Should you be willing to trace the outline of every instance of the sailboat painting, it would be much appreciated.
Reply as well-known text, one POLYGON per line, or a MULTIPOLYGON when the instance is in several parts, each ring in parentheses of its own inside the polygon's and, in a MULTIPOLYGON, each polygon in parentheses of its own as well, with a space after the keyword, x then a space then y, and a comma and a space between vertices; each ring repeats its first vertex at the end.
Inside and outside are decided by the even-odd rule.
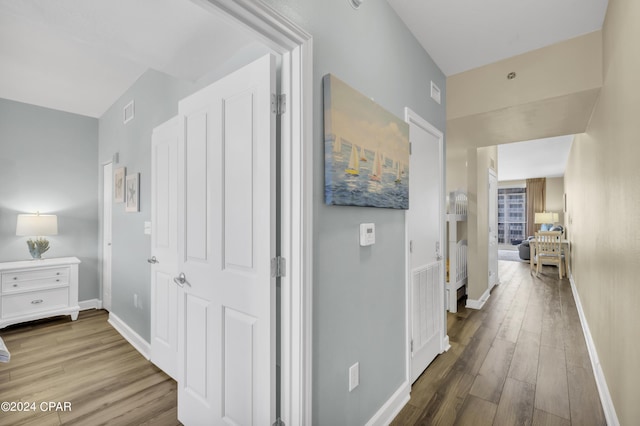
POLYGON ((323 79, 324 105, 325 204, 334 205, 391 208, 398 209, 409 209, 409 125, 331 74, 326 74, 323 79))

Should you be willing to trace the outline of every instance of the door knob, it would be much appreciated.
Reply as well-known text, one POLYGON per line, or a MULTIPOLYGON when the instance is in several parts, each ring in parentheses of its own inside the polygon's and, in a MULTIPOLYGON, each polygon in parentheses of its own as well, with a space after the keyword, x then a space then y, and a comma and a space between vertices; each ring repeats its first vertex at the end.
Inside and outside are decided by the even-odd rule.
POLYGON ((191 286, 186 279, 186 277, 184 273, 179 273, 181 274, 177 277, 174 277, 174 282, 181 287, 184 287, 184 284, 191 286))
POLYGON ((155 264, 160 262, 156 259, 156 257, 154 256, 150 257, 152 258, 147 259, 147 262, 151 264, 155 264))

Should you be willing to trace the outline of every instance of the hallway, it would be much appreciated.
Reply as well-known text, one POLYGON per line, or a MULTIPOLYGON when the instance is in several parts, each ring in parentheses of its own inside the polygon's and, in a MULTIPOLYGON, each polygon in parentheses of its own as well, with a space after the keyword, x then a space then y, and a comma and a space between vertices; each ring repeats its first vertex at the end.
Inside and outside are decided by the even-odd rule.
POLYGON ((478 311, 464 308, 463 303, 457 314, 449 313, 447 318, 451 349, 437 357, 412 387, 411 399, 391 425, 519 425, 523 424, 544 425, 606 425, 578 314, 568 279, 558 280, 555 267, 544 266, 539 278, 529 272, 529 263, 499 261, 500 286, 495 287, 483 310, 478 311))

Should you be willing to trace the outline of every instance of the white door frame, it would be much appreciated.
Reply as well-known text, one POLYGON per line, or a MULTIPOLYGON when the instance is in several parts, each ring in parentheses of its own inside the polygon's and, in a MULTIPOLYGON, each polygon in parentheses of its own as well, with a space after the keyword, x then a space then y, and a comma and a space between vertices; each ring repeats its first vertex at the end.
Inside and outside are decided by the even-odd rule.
POLYGON ((313 88, 312 37, 300 27, 260 0, 191 0, 225 19, 248 28, 271 48, 282 55, 281 82, 281 93, 286 95, 286 111, 281 117, 281 236, 281 256, 286 259, 286 274, 281 279, 281 392, 280 418, 286 425, 312 425, 312 231, 313 158, 312 153, 313 104, 312 100, 313 88))
MULTIPOLYGON (((439 151, 439 162, 441 166, 440 173, 441 172, 439 193, 440 229, 441 253, 445 253, 445 221, 446 217, 445 208, 445 180, 444 147, 444 138, 443 133, 409 108, 405 106, 405 122, 416 125, 433 136, 438 139, 439 151)), ((411 364, 412 360, 411 343, 412 336, 411 293, 411 285, 409 241, 409 234, 408 223, 405 216, 405 261, 405 290, 406 298, 405 302, 406 320, 406 330, 405 334, 406 342, 405 346, 406 350, 406 382, 410 389, 411 381, 411 364)), ((440 280, 443 299, 442 302, 443 310, 442 329, 441 353, 448 350, 450 348, 446 322, 447 308, 447 304, 446 291, 444 277, 444 259, 443 262, 443 267, 440 268, 440 280)))
MULTIPOLYGON (((108 283, 105 279, 105 264, 107 245, 111 248, 113 234, 112 228, 113 182, 113 162, 107 162, 102 165, 102 176, 103 180, 102 185, 103 204, 102 215, 102 257, 100 281, 101 282, 100 307, 110 311, 112 298, 112 269, 108 271, 108 283), (107 224, 110 235, 109 242, 105 242, 105 234, 107 230, 107 224), (106 193, 107 183, 111 189, 108 198, 106 193), (109 287, 109 297, 105 297, 105 288, 109 287), (107 181, 105 174, 108 168, 110 169, 107 181), (108 209, 109 213, 108 218, 106 217, 105 213, 108 209)), ((109 267, 112 267, 112 252, 109 256, 109 267)))
POLYGON ((495 265, 492 265, 491 258, 491 230, 488 234, 488 257, 489 261, 488 270, 488 292, 496 285, 500 283, 499 279, 497 263, 498 237, 498 183, 497 174, 495 170, 491 168, 488 168, 487 181, 487 195, 488 203, 487 207, 488 219, 487 228, 488 230, 492 229, 492 223, 494 226, 495 242, 496 260, 495 265), (492 179, 494 180, 496 198, 492 199, 491 183, 492 179), (495 279, 492 283, 490 279, 490 274, 492 266, 495 266, 495 279), (495 216, 492 217, 491 212, 491 204, 494 204, 495 208, 495 216))

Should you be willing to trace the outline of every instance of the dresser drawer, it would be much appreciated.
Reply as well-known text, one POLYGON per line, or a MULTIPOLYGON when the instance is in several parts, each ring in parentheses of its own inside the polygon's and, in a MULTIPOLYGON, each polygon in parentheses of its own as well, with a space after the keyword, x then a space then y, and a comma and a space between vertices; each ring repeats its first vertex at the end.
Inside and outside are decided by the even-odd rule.
POLYGON ((58 286, 64 286, 69 284, 69 267, 63 267, 61 268, 46 268, 35 270, 31 270, 8 272, 2 273, 2 293, 6 294, 24 291, 55 287, 58 286))
POLYGON ((2 318, 8 318, 19 315, 24 315, 51 310, 53 309, 67 307, 69 304, 69 292, 68 288, 59 288, 9 295, 2 296, 2 318))

